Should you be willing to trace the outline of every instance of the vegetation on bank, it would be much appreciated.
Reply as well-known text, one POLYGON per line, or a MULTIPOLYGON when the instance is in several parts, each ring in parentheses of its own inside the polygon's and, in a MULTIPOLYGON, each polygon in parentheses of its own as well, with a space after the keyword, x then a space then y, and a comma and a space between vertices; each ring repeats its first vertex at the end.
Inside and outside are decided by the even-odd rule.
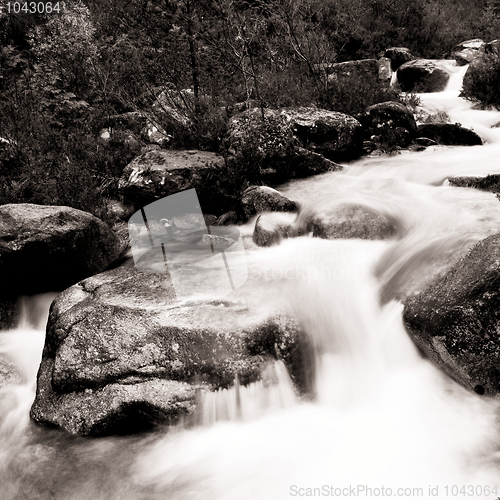
MULTIPOLYGON (((377 85, 367 85, 354 79, 331 85, 319 69, 329 63, 376 57, 382 49, 392 46, 407 46, 419 57, 443 57, 459 41, 480 36, 491 40, 498 31, 498 0, 413 0, 367 0, 68 0, 59 14, 0 13, 0 204, 14 202, 66 205, 84 210, 112 222, 104 199, 116 197, 117 181, 126 165, 141 152, 141 144, 114 133, 109 142, 98 139, 101 128, 110 116, 137 110, 147 111, 170 132, 168 147, 212 150, 227 156, 224 139, 229 118, 236 104, 251 100, 261 107, 314 106, 354 114, 375 103, 398 98, 377 85), (182 114, 188 126, 179 121, 165 122, 165 115, 151 106, 162 90, 172 99, 167 104, 182 114), (192 99, 184 99, 181 89, 192 89, 192 99)), ((247 159, 255 159, 258 154, 249 150, 247 159)), ((473 87, 488 89, 489 81, 473 87)))
POLYGON ((485 106, 500 109, 500 46, 495 46, 490 53, 486 53, 471 64, 464 78, 461 96, 465 98, 479 103, 485 106))

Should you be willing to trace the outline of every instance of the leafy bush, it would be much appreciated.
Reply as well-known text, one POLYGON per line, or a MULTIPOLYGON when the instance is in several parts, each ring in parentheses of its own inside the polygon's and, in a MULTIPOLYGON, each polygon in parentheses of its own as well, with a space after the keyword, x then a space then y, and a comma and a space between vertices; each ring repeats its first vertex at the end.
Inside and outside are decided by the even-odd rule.
POLYGON ((461 96, 469 100, 478 101, 484 105, 500 108, 500 52, 494 52, 490 54, 485 54, 470 65, 464 77, 461 96))
POLYGON ((341 112, 350 115, 355 115, 364 112, 367 107, 378 103, 390 101, 399 101, 398 93, 393 89, 382 86, 377 82, 373 82, 352 76, 340 78, 336 81, 329 83, 328 89, 323 92, 318 102, 319 106, 332 111, 341 112))

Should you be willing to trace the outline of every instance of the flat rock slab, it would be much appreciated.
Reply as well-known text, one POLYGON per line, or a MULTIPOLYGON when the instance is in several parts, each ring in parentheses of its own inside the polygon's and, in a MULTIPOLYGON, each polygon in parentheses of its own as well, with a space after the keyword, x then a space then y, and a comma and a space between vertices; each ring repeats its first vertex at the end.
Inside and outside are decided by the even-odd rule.
POLYGON ((2 281, 0 296, 7 294, 10 298, 19 295, 61 290, 85 278, 103 271, 121 253, 121 245, 117 237, 105 223, 88 213, 68 207, 33 205, 32 204, 12 204, 0 206, 0 274, 2 281))

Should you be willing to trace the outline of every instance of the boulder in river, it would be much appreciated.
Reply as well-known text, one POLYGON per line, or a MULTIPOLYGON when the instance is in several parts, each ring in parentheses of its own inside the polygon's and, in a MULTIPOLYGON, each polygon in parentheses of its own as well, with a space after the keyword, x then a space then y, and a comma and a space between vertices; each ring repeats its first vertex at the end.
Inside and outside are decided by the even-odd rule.
POLYGON ((293 212, 298 210, 298 206, 296 202, 290 199, 275 189, 265 186, 251 186, 243 192, 241 200, 241 206, 246 218, 249 219, 255 215, 264 212, 293 212))
POLYGON ((417 136, 431 139, 442 145, 473 146, 482 144, 482 138, 473 131, 458 124, 444 123, 431 123, 427 124, 418 125, 417 136))
POLYGON ((416 135, 417 125, 413 114, 404 104, 392 101, 380 103, 368 107, 365 112, 357 118, 363 125, 366 138, 370 140, 377 138, 377 142, 393 146, 397 146, 406 147, 414 136, 416 135), (398 129, 405 129, 407 133, 402 132, 397 134, 398 129))
POLYGON ((500 174, 493 174, 482 177, 451 177, 447 179, 450 185, 458 187, 469 187, 479 189, 485 191, 496 193, 500 193, 500 174))
POLYGON ((465 257, 432 284, 419 293, 406 299, 403 317, 407 329, 413 339, 429 358, 437 364, 454 379, 466 387, 480 394, 495 395, 500 394, 500 342, 498 333, 500 329, 500 289, 498 285, 500 281, 500 234, 488 237, 476 244, 465 257))
POLYGON ((305 148, 321 154, 334 161, 340 161, 359 157, 362 152, 362 127, 358 120, 349 115, 337 112, 314 108, 288 108, 281 110, 281 114, 287 117, 290 122, 295 136, 299 139, 305 148))
POLYGON ((383 216, 372 211, 360 205, 337 203, 317 209, 304 209, 296 216, 284 214, 263 214, 257 219, 253 235, 253 241, 259 246, 271 246, 278 243, 284 238, 310 235, 326 239, 345 239, 354 238, 374 240, 392 238, 396 231, 392 223, 383 216))
POLYGON ((9 204, 0 206, 0 274, 2 281, 0 296, 14 297, 20 295, 62 290, 85 278, 103 271, 111 262, 117 258, 123 249, 117 237, 105 223, 88 213, 72 208, 61 206, 47 206, 28 204, 9 204))
POLYGON ((471 40, 468 40, 460 43, 455 46, 452 53, 452 58, 456 60, 458 66, 463 66, 470 63, 482 54, 485 46, 485 42, 480 39, 475 39, 471 40))
POLYGON ((39 423, 62 427, 71 433, 90 435, 139 430, 144 426, 160 423, 171 423, 194 412, 199 390, 214 390, 232 385, 236 378, 244 385, 260 379, 263 370, 277 355, 287 364, 298 386, 305 380, 299 327, 296 322, 283 316, 270 317, 268 312, 250 309, 244 301, 220 300, 177 302, 172 284, 164 275, 138 272, 133 265, 126 265, 83 281, 60 294, 51 307, 44 350, 38 376, 36 397, 31 410, 31 418, 39 423))
POLYGON ((360 154, 357 149, 361 126, 355 119, 347 115, 314 108, 284 108, 280 110, 264 109, 264 121, 261 108, 254 108, 233 116, 230 121, 226 142, 229 152, 232 156, 229 161, 235 163, 235 168, 255 168, 255 163, 260 161, 260 171, 256 174, 263 182, 276 184, 284 182, 292 178, 298 178, 343 168, 327 158, 333 157, 340 158, 360 154))
POLYGON ((398 68, 405 63, 414 60, 415 58, 411 53, 409 49, 404 47, 393 47, 386 49, 383 53, 383 57, 391 59, 391 65, 392 71, 397 71, 398 68))
POLYGON ((294 226, 296 219, 296 214, 279 212, 260 214, 256 221, 252 238, 254 242, 257 246, 266 247, 273 246, 279 243, 282 239, 297 236, 299 236, 294 226))
POLYGON ((417 59, 403 64, 397 71, 397 78, 403 92, 417 92, 421 93, 440 92, 444 90, 450 77, 449 73, 444 70, 436 61, 423 59, 417 59))
POLYGON ((315 237, 330 239, 342 238, 340 239, 354 238, 375 240, 391 238, 395 233, 395 229, 389 220, 383 216, 372 211, 362 206, 348 203, 339 203, 326 209, 314 211, 310 213, 305 212, 300 214, 297 220, 297 224, 302 233, 311 234, 315 237))

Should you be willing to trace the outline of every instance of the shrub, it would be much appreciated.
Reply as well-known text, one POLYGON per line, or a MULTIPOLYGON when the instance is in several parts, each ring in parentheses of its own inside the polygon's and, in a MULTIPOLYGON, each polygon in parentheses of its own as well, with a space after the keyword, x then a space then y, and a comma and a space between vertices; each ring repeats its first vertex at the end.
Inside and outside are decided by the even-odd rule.
POLYGON ((479 102, 487 106, 493 106, 500 109, 500 52, 494 52, 490 54, 485 54, 470 65, 465 75, 463 82, 463 89, 460 96, 469 100, 479 102))
POLYGON ((329 88, 323 92, 319 100, 319 106, 329 110, 340 112, 350 115, 355 115, 364 112, 367 107, 378 103, 390 101, 399 101, 398 93, 393 89, 385 87, 377 82, 376 83, 352 76, 353 77, 344 77, 335 82, 329 83, 329 88))

